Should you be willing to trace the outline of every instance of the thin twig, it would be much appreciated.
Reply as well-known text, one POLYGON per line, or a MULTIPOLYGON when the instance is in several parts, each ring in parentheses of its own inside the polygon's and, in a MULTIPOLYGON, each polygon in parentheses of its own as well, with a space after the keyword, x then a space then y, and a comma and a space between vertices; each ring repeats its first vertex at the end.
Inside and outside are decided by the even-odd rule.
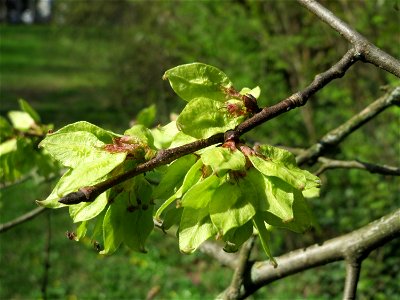
POLYGON ((371 164, 366 162, 358 161, 355 160, 351 161, 347 161, 330 159, 325 157, 319 157, 317 161, 323 164, 320 167, 314 174, 318 176, 327 170, 330 169, 344 168, 349 169, 358 169, 365 170, 371 173, 386 175, 396 176, 400 176, 400 168, 391 166, 371 164))
POLYGON ((393 74, 398 77, 400 77, 400 61, 380 49, 370 42, 363 36, 337 17, 329 10, 314 0, 296 0, 301 4, 323 21, 342 35, 347 41, 353 45, 363 61, 374 64, 376 66, 393 74))
POLYGON ((315 162, 317 158, 325 153, 328 149, 338 145, 342 141, 350 134, 359 128, 377 115, 385 109, 400 102, 400 87, 396 87, 395 89, 381 97, 369 105, 363 110, 338 127, 324 135, 319 142, 313 145, 302 153, 297 156, 296 159, 297 163, 301 165, 306 162, 315 162))
POLYGON ((342 260, 366 258, 371 251, 387 243, 396 238, 400 238, 400 209, 399 209, 359 229, 349 233, 332 239, 320 244, 316 244, 306 248, 299 249, 283 255, 277 258, 278 267, 274 268, 269 261, 257 262, 252 265, 250 278, 245 283, 245 288, 241 290, 239 299, 243 299, 252 294, 260 288, 272 282, 291 275, 313 268, 333 262, 342 260))
POLYGON ((0 233, 4 232, 8 230, 33 218, 37 216, 46 210, 46 208, 42 207, 38 207, 27 213, 18 217, 15 219, 9 222, 2 224, 0 224, 0 233))
POLYGON ((288 98, 270 107, 264 108, 263 110, 239 125, 235 130, 229 131, 224 134, 220 133, 212 136, 206 139, 202 139, 182 146, 165 150, 160 150, 154 158, 146 162, 139 165, 135 168, 99 183, 93 186, 83 187, 76 192, 69 193, 59 200, 60 203, 69 205, 84 202, 92 202, 102 193, 112 187, 138 175, 151 170, 162 165, 169 163, 178 158, 212 145, 224 142, 227 138, 232 139, 238 139, 243 134, 249 131, 257 126, 294 108, 304 105, 310 97, 325 86, 334 79, 342 77, 348 69, 352 65, 357 61, 357 54, 354 49, 350 49, 339 61, 325 72, 317 75, 310 85, 300 92, 294 94, 288 98))
POLYGON ((343 295, 343 299, 346 300, 354 300, 356 297, 357 286, 359 279, 361 268, 361 263, 362 261, 358 259, 352 260, 354 259, 348 259, 350 260, 346 260, 346 275, 345 286, 343 295))

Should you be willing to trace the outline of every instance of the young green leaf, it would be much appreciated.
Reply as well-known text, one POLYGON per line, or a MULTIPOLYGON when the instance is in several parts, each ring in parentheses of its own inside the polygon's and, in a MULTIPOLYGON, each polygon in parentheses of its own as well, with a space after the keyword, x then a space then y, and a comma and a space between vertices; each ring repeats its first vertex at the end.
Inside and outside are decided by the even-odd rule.
POLYGON ((205 97, 212 100, 224 102, 226 100, 226 96, 222 89, 229 88, 232 84, 227 76, 220 70, 212 66, 200 63, 192 63, 190 64, 181 65, 166 71, 162 79, 168 79, 173 90, 183 99, 189 102, 199 97, 205 97))
POLYGON ((237 252, 240 246, 252 236, 253 232, 253 225, 252 221, 250 221, 245 224, 239 227, 235 228, 233 228, 226 233, 223 237, 223 239, 225 242, 224 251, 229 253, 236 252, 237 252))
POLYGON ((212 148, 205 151, 201 154, 201 159, 205 165, 207 165, 211 167, 214 173, 217 173, 223 170, 245 170, 246 161, 245 157, 242 152, 238 151, 233 151, 227 148, 217 147, 216 148, 212 148))
POLYGON ((151 130, 151 132, 154 138, 154 144, 157 149, 165 149, 170 147, 171 143, 176 135, 180 132, 176 125, 176 121, 173 121, 162 127, 160 126, 159 126, 151 130))
POLYGON ((181 185, 183 180, 191 166, 195 163, 197 159, 195 155, 188 155, 180 158, 171 163, 168 167, 167 171, 163 176, 160 183, 156 187, 153 192, 153 197, 156 199, 165 199, 169 197, 178 190, 181 185))
POLYGON ((0 116, 0 142, 2 143, 9 138, 13 136, 13 129, 10 123, 4 117, 0 116))
POLYGON ((155 121, 156 117, 157 109, 155 104, 152 104, 152 105, 141 110, 137 115, 135 121, 138 124, 140 124, 146 127, 151 127, 155 121))
POLYGON ((53 133, 53 134, 62 133, 69 133, 81 131, 86 131, 93 134, 95 136, 102 142, 106 144, 110 144, 113 142, 113 138, 117 137, 121 137, 121 135, 119 135, 110 131, 106 130, 88 122, 84 121, 81 121, 67 125, 64 127, 53 133))
POLYGON ((23 111, 29 114, 32 119, 37 123, 40 123, 40 117, 38 113, 30 106, 28 102, 27 102, 23 99, 19 99, 19 105, 22 110, 23 111))
POLYGON ((129 193, 120 193, 109 206, 103 220, 103 232, 104 250, 99 253, 102 254, 111 254, 116 251, 122 242, 124 238, 124 227, 125 225, 124 218, 127 213, 127 204, 129 200, 129 193))
POLYGON ((132 137, 134 143, 143 144, 148 146, 154 149, 154 139, 152 134, 150 130, 144 126, 139 124, 140 125, 135 125, 133 126, 129 129, 124 132, 124 135, 127 135, 132 137))
POLYGON ((216 133, 221 133, 234 128, 244 120, 245 116, 237 116, 227 113, 224 103, 208 99, 203 97, 199 97, 187 104, 177 119, 177 126, 184 133, 196 138, 207 138, 216 133))
POLYGON ((178 236, 179 240, 179 247, 182 252, 187 253, 191 253, 195 251, 203 242, 216 234, 217 230, 211 221, 208 212, 208 208, 199 209, 185 208, 184 207, 179 228, 178 236))
POLYGON ((21 131, 27 131, 35 125, 35 121, 29 114, 29 113, 21 111, 11 111, 7 114, 14 128, 21 131))
POLYGON ((270 259, 274 267, 278 266, 276 261, 272 255, 272 254, 269 247, 269 233, 266 227, 262 216, 258 213, 254 216, 253 221, 254 227, 257 229, 260 240, 263 248, 265 252, 270 259))
POLYGON ((84 131, 61 133, 58 132, 47 136, 38 146, 43 148, 53 157, 65 166, 74 168, 83 163, 95 161, 99 159, 99 157, 112 156, 112 154, 105 151, 104 148, 105 144, 94 135, 92 133, 84 131))
POLYGON ((226 182, 217 188, 214 194, 212 201, 209 204, 209 212, 211 220, 217 229, 224 235, 233 228, 240 227, 252 219, 256 211, 255 207, 247 200, 252 196, 243 193, 237 185, 226 182))
POLYGON ((207 207, 210 202, 213 198, 215 192, 220 184, 222 179, 215 175, 211 175, 193 186, 185 193, 182 199, 182 207, 189 207, 194 209, 198 209, 207 207))
POLYGON ((108 202, 107 192, 105 192, 100 195, 92 202, 85 202, 78 204, 69 206, 69 211, 70 215, 73 220, 74 223, 85 221, 92 219, 99 215, 105 208, 108 202))
POLYGON ((303 190, 306 184, 306 178, 300 169, 289 168, 285 165, 279 161, 264 159, 257 156, 252 155, 248 156, 254 167, 266 176, 272 176, 280 178, 290 184, 297 189, 303 190))

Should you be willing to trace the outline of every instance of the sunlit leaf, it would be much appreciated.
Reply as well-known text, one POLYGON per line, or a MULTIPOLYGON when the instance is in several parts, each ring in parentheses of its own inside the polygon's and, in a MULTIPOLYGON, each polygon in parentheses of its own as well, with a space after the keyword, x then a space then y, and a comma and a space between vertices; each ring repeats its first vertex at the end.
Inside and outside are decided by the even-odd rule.
POLYGON ((207 207, 210 202, 213 198, 215 192, 220 184, 221 179, 214 175, 208 177, 191 187, 184 195, 182 199, 182 207, 188 207, 196 209, 207 207))
POLYGON ((11 111, 7 114, 14 128, 22 131, 26 131, 35 125, 35 121, 29 114, 29 113, 21 111, 11 111))
POLYGON ((140 124, 146 127, 151 127, 155 121, 156 117, 157 109, 155 104, 152 104, 152 105, 141 110, 137 115, 135 119, 136 124, 140 124))
POLYGON ((106 206, 108 202, 107 192, 105 192, 100 195, 92 202, 85 202, 74 205, 70 205, 69 208, 70 215, 74 222, 75 223, 89 220, 95 217, 101 213, 104 209, 106 206))
POLYGON ((181 219, 178 236, 179 238, 179 247, 182 252, 187 253, 191 253, 195 251, 203 242, 216 234, 217 230, 211 221, 208 212, 208 208, 198 209, 184 208, 181 219))
POLYGON ((205 151, 201 154, 201 159, 205 165, 212 167, 213 172, 217 173, 222 170, 245 170, 246 161, 245 156, 239 150, 233 151, 227 148, 217 147, 216 148, 212 148, 205 151))
POLYGON ((244 116, 237 116, 227 113, 224 103, 208 99, 203 97, 199 97, 187 104, 177 119, 177 126, 185 134, 198 138, 207 138, 216 133, 222 133, 228 130, 233 129, 244 120, 244 116))
POLYGON ((222 88, 229 88, 232 84, 227 76, 220 70, 212 66, 200 63, 192 63, 190 64, 181 65, 166 71, 163 77, 164 79, 168 79, 174 91, 183 99, 189 102, 198 97, 205 97, 217 101, 226 101, 226 96, 222 88))

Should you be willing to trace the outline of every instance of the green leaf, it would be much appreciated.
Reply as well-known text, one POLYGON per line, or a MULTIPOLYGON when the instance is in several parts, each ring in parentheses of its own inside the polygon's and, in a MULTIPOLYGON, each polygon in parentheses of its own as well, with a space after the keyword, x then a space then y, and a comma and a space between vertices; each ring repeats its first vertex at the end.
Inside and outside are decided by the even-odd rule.
POLYGON ((167 209, 164 215, 164 220, 163 218, 162 226, 163 230, 167 230, 171 228, 171 227, 175 225, 179 225, 182 215, 184 207, 175 208, 177 207, 169 207, 169 209, 167 209))
POLYGON ((28 102, 27 103, 24 99, 20 99, 18 100, 19 102, 20 108, 25 112, 29 114, 32 119, 37 123, 40 123, 40 117, 38 113, 30 106, 28 102))
POLYGON ((124 135, 128 135, 132 137, 134 143, 142 144, 147 145, 152 148, 156 148, 154 146, 154 139, 152 134, 150 130, 144 126, 139 124, 140 125, 135 125, 133 126, 129 129, 124 132, 124 135))
POLYGON ((185 193, 182 199, 182 206, 197 209, 203 208, 207 207, 210 202, 213 198, 213 196, 219 185, 220 185, 221 179, 214 175, 211 175, 193 186, 185 193))
POLYGON ((92 202, 85 202, 78 204, 69 206, 69 211, 70 215, 73 220, 74 223, 85 221, 92 219, 99 215, 105 208, 108 202, 107 192, 105 192, 100 195, 92 202))
POLYGON ((121 244, 124 238, 124 231, 123 227, 125 226, 124 218, 127 213, 127 204, 129 200, 129 193, 120 193, 114 200, 112 204, 108 208, 103 221, 103 232, 104 250, 99 253, 102 254, 111 254, 116 251, 121 244))
POLYGON ((197 159, 195 155, 187 155, 176 160, 169 165, 167 171, 163 176, 160 182, 154 190, 153 193, 153 197, 156 199, 166 199, 176 192, 182 184, 184 178, 189 170, 196 161, 197 159))
POLYGON ((57 201, 62 197, 71 192, 74 192, 83 187, 95 184, 104 179, 106 175, 110 173, 113 169, 119 165, 125 160, 126 154, 122 153, 111 154, 104 151, 104 154, 96 160, 83 163, 74 169, 71 169, 66 172, 57 183, 51 194, 47 198, 46 200, 36 202, 40 205, 51 208, 57 208, 64 206, 57 201))
POLYGON ((269 247, 269 233, 266 227, 262 216, 258 213, 254 216, 253 221, 254 227, 257 229, 260 240, 264 251, 270 259, 274 267, 277 267, 277 263, 272 254, 269 247))
POLYGON ((237 185, 226 182, 217 188, 213 196, 213 198, 209 205, 209 213, 212 222, 218 230, 220 232, 224 235, 233 228, 242 226, 250 220, 251 220, 255 213, 255 208, 250 201, 246 200, 252 196, 250 195, 244 194, 237 185))
POLYGON ((224 102, 227 99, 223 89, 232 86, 232 84, 227 76, 220 70, 212 66, 200 63, 193 63, 189 64, 181 65, 166 71, 162 79, 168 79, 173 90, 183 99, 189 102, 198 97, 205 97, 212 100, 224 102))
POLYGON ((208 208, 198 209, 184 208, 182 215, 178 233, 179 241, 179 247, 182 252, 187 253, 191 253, 195 251, 204 241, 213 236, 217 233, 217 230, 212 223, 209 216, 208 212, 208 208))
POLYGON ((176 191, 174 195, 173 195, 164 202, 156 212, 155 215, 155 219, 159 219, 163 211, 172 203, 177 199, 182 197, 183 194, 188 190, 196 183, 199 181, 202 175, 201 169, 203 165, 201 160, 198 160, 189 170, 186 175, 184 179, 181 187, 176 191))
POLYGON ((151 127, 155 121, 156 117, 156 114, 157 110, 155 105, 154 104, 150 106, 141 110, 137 115, 135 121, 138 124, 140 124, 146 127, 151 127))
POLYGON ((17 111, 11 111, 7 114, 14 128, 21 131, 26 131, 30 129, 34 124, 35 126, 35 121, 27 112, 17 111))
POLYGON ((272 176, 280 178, 290 184, 297 189, 303 190, 306 184, 306 178, 300 169, 296 170, 290 169, 282 163, 278 161, 274 160, 264 159, 257 156, 248 156, 254 167, 258 170, 263 174, 267 176, 272 176))
POLYGON ((86 131, 93 134, 95 136, 102 142, 106 144, 110 144, 113 143, 113 138, 116 137, 121 137, 121 135, 116 134, 110 131, 104 129, 85 121, 81 121, 67 125, 64 127, 55 132, 54 134, 61 133, 70 133, 75 132, 86 131))
POLYGON ((217 147, 209 149, 201 154, 201 159, 205 165, 207 165, 211 167, 214 173, 217 173, 223 170, 245 170, 246 161, 245 157, 242 152, 237 150, 233 151, 227 148, 217 147))
POLYGON ((252 221, 250 221, 245 224, 244 225, 237 228, 233 228, 226 233, 223 237, 223 239, 225 242, 224 251, 229 253, 236 252, 237 252, 240 246, 252 236, 253 232, 253 225, 252 221))
POLYGON ((258 99, 261 93, 261 90, 259 86, 256 87, 252 89, 248 88, 242 88, 242 90, 240 92, 241 95, 251 94, 251 95, 257 99, 258 99))
MULTIPOLYGON (((277 164, 275 169, 279 174, 279 170, 281 170, 280 175, 282 176, 272 175, 270 176, 277 176, 291 184, 295 187, 303 191, 303 195, 308 198, 313 197, 319 196, 319 189, 321 182, 319 178, 308 171, 300 169, 297 165, 294 155, 290 152, 286 150, 279 148, 267 145, 263 145, 258 147, 257 151, 266 157, 267 161, 269 161, 277 164), (298 181, 294 180, 293 177, 297 177, 298 181), (290 173, 292 175, 287 175, 290 173)), ((271 174, 274 172, 273 167, 267 171, 263 172, 266 176, 267 173, 271 174)))
POLYGON ((185 134, 198 138, 207 138, 217 133, 221 133, 234 128, 244 120, 244 116, 235 116, 227 113, 224 103, 208 99, 203 97, 199 97, 187 104, 177 119, 177 126, 185 134))
POLYGON ((60 133, 58 132, 47 136, 39 145, 39 147, 43 147, 49 154, 65 166, 74 168, 81 164, 98 160, 104 157, 108 157, 114 155, 104 150, 105 144, 94 135, 92 133, 85 131, 74 132, 60 133))
POLYGON ((0 116, 0 141, 1 143, 5 141, 6 139, 10 138, 13 134, 13 129, 11 125, 4 117, 0 116))
POLYGON ((180 132, 176 125, 176 121, 173 121, 164 126, 159 126, 151 130, 152 134, 154 138, 154 144, 157 149, 165 149, 170 147, 171 143, 176 135, 180 132))

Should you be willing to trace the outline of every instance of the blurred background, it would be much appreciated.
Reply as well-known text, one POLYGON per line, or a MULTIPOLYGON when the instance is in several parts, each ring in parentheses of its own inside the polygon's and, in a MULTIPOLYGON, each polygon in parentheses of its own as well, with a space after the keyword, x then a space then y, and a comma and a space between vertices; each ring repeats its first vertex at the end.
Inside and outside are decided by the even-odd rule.
MULTIPOLYGON (((18 109, 18 98, 26 99, 41 115, 43 123, 52 123, 56 129, 69 123, 82 120, 122 133, 141 109, 156 104, 157 118, 153 125, 168 123, 171 113, 179 113, 184 104, 161 77, 166 70, 177 65, 192 62, 203 62, 218 67, 230 77, 236 88, 260 86, 262 92, 259 101, 262 107, 274 104, 308 85, 317 73, 325 71, 345 53, 349 46, 338 34, 294 1, 141 1, 119 0, 112 1, 22 0, 0 0, 0 114, 6 117, 7 111, 18 109)), ((188 256, 179 253, 177 241, 156 231, 151 235, 146 255, 134 253, 124 247, 111 257, 100 257, 92 246, 70 242, 64 232, 75 229, 65 210, 58 210, 45 214, 0 235, 0 299, 41 299, 44 284, 48 298, 77 299, 211 299, 226 287, 231 279, 231 272, 200 253, 188 256), (44 257, 46 252, 49 226, 51 230, 49 277, 44 281, 44 257)), ((248 141, 295 147, 306 147, 384 94, 389 87, 399 83, 398 78, 371 65, 357 63, 342 79, 334 81, 312 98, 306 107, 289 112, 259 127, 245 136, 248 141)), ((335 170, 322 174, 323 186, 321 197, 312 201, 311 205, 323 232, 323 240, 351 231, 399 207, 400 179, 354 170, 335 170)), ((320 1, 371 41, 395 57, 400 57, 399 0, 380 0, 358 1, 320 1)), ((337 159, 356 160, 400 166, 400 111, 392 107, 351 135, 333 153, 337 159)), ((254 295, 252 299, 341 299, 345 269, 343 263, 334 263, 281 280, 264 288, 254 295)), ((359 284, 359 299, 392 299, 400 295, 400 242, 396 240, 373 252, 364 263, 359 284)), ((37 178, 30 178, 17 185, 1 188, 0 193, 1 224, 36 207, 34 200, 46 198, 54 182, 37 185, 37 178)), ((313 232, 300 235, 278 230, 272 234, 273 252, 275 256, 312 244, 321 239, 313 232)), ((260 251, 259 258, 266 259, 260 251)))

